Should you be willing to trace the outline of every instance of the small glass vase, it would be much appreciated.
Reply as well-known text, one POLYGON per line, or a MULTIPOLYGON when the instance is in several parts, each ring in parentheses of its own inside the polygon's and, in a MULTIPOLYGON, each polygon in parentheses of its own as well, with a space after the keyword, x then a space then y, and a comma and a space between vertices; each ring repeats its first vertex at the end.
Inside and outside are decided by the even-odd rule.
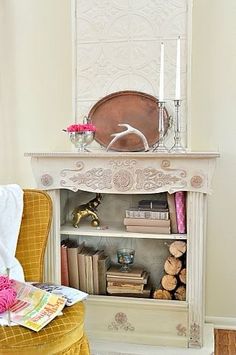
POLYGON ((90 144, 94 139, 95 133, 94 131, 80 131, 78 132, 69 132, 70 141, 72 142, 77 149, 78 152, 82 152, 87 151, 86 146, 90 144))
POLYGON ((123 272, 129 272, 130 270, 129 265, 132 265, 134 261, 135 250, 133 249, 124 248, 122 249, 117 250, 117 253, 118 263, 122 265, 120 271, 123 272))

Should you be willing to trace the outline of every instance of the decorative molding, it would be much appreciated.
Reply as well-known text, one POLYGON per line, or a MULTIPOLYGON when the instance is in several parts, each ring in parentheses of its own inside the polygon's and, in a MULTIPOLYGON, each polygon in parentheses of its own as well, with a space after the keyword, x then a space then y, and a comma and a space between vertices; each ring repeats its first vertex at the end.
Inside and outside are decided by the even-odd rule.
POLYGON ((111 322, 108 326, 108 330, 116 331, 123 330, 127 332, 128 331, 134 331, 135 329, 135 327, 131 325, 132 324, 128 322, 128 319, 126 314, 122 312, 119 312, 115 314, 115 320, 111 322))
POLYGON ((201 347, 201 339, 200 332, 201 329, 200 325, 194 322, 190 326, 190 337, 189 341, 191 345, 191 347, 201 347))
POLYGON ((205 318, 205 322, 213 324, 214 328, 221 329, 229 329, 236 330, 236 318, 234 317, 222 317, 206 316, 205 318))

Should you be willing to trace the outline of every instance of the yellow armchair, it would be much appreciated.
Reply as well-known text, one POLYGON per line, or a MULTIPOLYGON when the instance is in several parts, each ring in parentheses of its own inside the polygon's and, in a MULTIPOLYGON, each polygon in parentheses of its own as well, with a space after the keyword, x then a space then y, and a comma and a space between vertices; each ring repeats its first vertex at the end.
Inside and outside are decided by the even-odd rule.
MULTIPOLYGON (((6 326, 0 328, 0 355, 8 354, 13 355, 43 355, 59 354, 68 355, 90 355, 88 342, 84 333, 84 306, 81 301, 73 306, 67 307, 63 310, 63 316, 57 317, 45 327, 37 333, 20 326, 14 326, 10 327, 6 326)), ((24 208, 17 248, 16 256, 23 266, 26 281, 35 281, 42 282, 43 272, 43 260, 49 231, 51 223, 52 211, 52 205, 51 200, 48 194, 42 191, 36 190, 24 190, 24 208)))

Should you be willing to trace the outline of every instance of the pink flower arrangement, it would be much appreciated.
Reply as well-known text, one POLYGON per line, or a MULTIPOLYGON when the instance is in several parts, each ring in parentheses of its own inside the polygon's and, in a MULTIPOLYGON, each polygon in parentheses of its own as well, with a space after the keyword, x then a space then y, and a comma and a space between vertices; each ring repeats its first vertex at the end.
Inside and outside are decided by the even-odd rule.
POLYGON ((83 124, 73 124, 67 127, 65 131, 70 133, 73 132, 78 132, 91 131, 95 132, 96 131, 96 127, 93 124, 87 123, 83 124))
POLYGON ((13 287, 14 285, 14 281, 9 279, 8 276, 0 276, 0 313, 2 313, 6 311, 12 307, 15 302, 17 294, 13 287))

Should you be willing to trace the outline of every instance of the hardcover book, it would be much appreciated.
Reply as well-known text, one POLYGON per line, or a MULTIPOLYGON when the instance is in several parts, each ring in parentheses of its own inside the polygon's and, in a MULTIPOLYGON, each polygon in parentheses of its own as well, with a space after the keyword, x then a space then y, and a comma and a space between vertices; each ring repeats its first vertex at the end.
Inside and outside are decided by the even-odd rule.
POLYGON ((119 276, 113 275, 107 275, 107 282, 112 282, 127 283, 135 285, 138 284, 147 284, 149 276, 149 272, 148 274, 146 271, 144 271, 141 276, 137 277, 138 276, 128 276, 127 273, 123 276, 124 275, 119 276))
POLYGON ((93 278, 94 294, 97 295, 99 294, 99 283, 98 266, 98 261, 104 254, 104 250, 98 250, 93 254, 92 258, 93 270, 93 278))
POLYGON ((69 286, 69 280, 68 263, 67 250, 67 246, 64 244, 62 244, 61 247, 61 280, 61 284, 65 286, 69 286))
POLYGON ((185 192, 181 191, 179 191, 175 193, 175 197, 176 213, 177 223, 178 233, 186 233, 186 205, 185 196, 185 192))
POLYGON ((178 233, 177 222, 176 214, 175 199, 175 194, 169 194, 168 192, 167 197, 168 204, 170 219, 171 229, 171 233, 175 234, 178 233))
MULTIPOLYGON (((120 265, 112 265, 109 269, 106 274, 108 276, 116 276, 123 277, 124 273, 125 272, 120 271, 121 267, 120 265)), ((124 274, 127 275, 130 277, 142 277, 144 270, 142 267, 133 267, 129 270, 130 271, 124 274)))
POLYGON ((78 247, 76 242, 76 244, 72 243, 74 244, 69 244, 67 248, 68 261, 69 281, 69 286, 74 288, 79 289, 79 272, 78 257, 78 253, 83 249, 84 245, 84 243, 83 243, 79 246, 78 247))
POLYGON ((105 255, 104 255, 99 259, 98 260, 98 270, 99 288, 99 294, 102 295, 106 295, 106 273, 109 268, 110 268, 111 262, 110 257, 105 255))
POLYGON ((166 227, 170 227, 170 220, 149 219, 132 218, 124 218, 124 225, 127 226, 153 226, 166 227))
POLYGON ((168 220, 169 218, 169 212, 167 211, 161 211, 153 209, 142 209, 134 208, 130 208, 125 211, 125 217, 127 218, 131 218, 150 219, 161 219, 168 220))

